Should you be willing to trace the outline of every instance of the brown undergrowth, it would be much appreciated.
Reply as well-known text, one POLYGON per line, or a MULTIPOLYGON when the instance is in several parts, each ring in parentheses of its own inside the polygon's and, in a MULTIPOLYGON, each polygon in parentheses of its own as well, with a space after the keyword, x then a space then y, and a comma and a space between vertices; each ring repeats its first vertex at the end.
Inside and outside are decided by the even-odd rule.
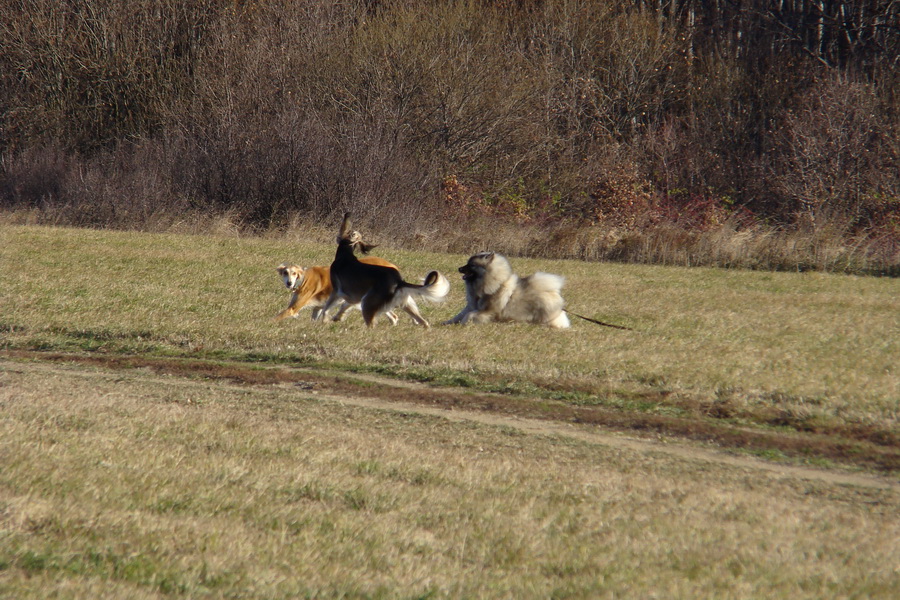
POLYGON ((0 220, 17 223, 166 232, 229 233, 288 229, 299 220, 329 227, 348 209, 367 233, 402 239, 405 249, 468 253, 478 244, 518 256, 896 275, 900 272, 900 108, 896 62, 900 40, 897 2, 878 0, 849 11, 850 3, 781 2, 765 11, 745 2, 596 2, 580 0, 428 2, 260 1, 91 0, 0 2, 0 220))

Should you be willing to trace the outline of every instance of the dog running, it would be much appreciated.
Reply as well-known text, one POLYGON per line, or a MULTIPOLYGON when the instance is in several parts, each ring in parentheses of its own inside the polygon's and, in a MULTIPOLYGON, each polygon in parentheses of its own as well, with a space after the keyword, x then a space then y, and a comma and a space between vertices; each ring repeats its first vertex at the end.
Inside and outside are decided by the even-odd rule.
POLYGON ((397 269, 363 262, 355 255, 356 248, 366 254, 373 246, 364 243, 359 233, 351 230, 350 212, 344 215, 338 234, 335 258, 330 267, 330 274, 333 290, 318 316, 320 320, 323 314, 340 300, 352 304, 359 304, 367 327, 374 325, 378 315, 386 313, 396 308, 402 308, 419 324, 426 328, 431 327, 419 312, 414 300, 420 298, 434 302, 445 300, 450 288, 449 281, 437 271, 430 271, 422 284, 414 284, 404 281, 397 269))
POLYGON ((521 278, 513 272, 509 262, 504 256, 493 252, 483 252, 473 255, 459 270, 465 283, 467 304, 457 315, 443 324, 458 324, 515 321, 544 324, 554 328, 568 328, 571 324, 564 310, 564 301, 561 295, 564 278, 558 275, 540 272, 521 278))
MULTIPOLYGON (((275 322, 290 317, 297 317, 302 309, 311 307, 311 317, 313 321, 317 320, 322 308, 330 297, 333 289, 330 277, 329 266, 320 266, 304 267, 297 265, 282 263, 276 269, 286 287, 293 292, 287 308, 274 317, 275 322)), ((397 267, 388 261, 377 257, 363 257, 361 262, 397 269, 397 267)), ((360 307, 343 302, 332 320, 340 321, 347 309, 360 307)), ((389 311, 384 315, 390 320, 392 324, 396 324, 398 320, 395 314, 389 311)))

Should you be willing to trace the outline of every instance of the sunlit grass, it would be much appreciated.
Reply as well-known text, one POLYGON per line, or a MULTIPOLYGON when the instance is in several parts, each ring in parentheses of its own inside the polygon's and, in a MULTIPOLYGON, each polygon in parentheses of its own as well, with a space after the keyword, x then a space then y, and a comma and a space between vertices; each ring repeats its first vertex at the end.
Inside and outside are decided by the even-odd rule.
MULTIPOLYGON (((119 598, 208 597, 286 598, 637 597, 893 598, 899 585, 896 489, 859 489, 815 480, 774 479, 760 471, 524 433, 520 430, 349 406, 316 385, 232 385, 225 379, 160 375, 149 369, 104 369, 0 358, 0 596, 20 598, 78 597, 119 598)), ((353 370, 621 411, 722 418, 746 427, 873 426, 886 435, 897 429, 898 282, 888 279, 511 259, 522 275, 540 269, 566 275, 565 297, 573 311, 635 328, 633 332, 606 329, 575 319, 567 332, 516 324, 445 328, 437 324, 460 309, 464 292, 454 270, 466 257, 377 249, 413 280, 438 267, 455 282, 448 304, 421 308, 434 327, 425 331, 403 316, 399 325, 366 330, 357 311, 340 324, 312 324, 306 312, 297 321, 271 322, 289 299, 273 270, 281 261, 328 264, 332 246, 274 239, 161 235, 3 226, 0 230, 0 345, 4 349, 229 359, 232 363, 311 364, 331 373, 353 370)), ((753 451, 767 461, 787 458, 776 447, 753 451)))
POLYGON ((772 478, 763 472, 523 433, 509 428, 452 422, 434 417, 358 408, 290 386, 242 386, 121 371, 0 360, 0 596, 23 599, 57 597, 152 598, 158 597, 273 598, 547 597, 786 598, 860 597, 893 599, 898 585, 898 497, 895 490, 856 489, 822 482, 772 478))
POLYGON ((5 226, 0 231, 3 262, 0 323, 5 347, 230 357, 242 360, 312 362, 487 386, 508 385, 555 393, 578 390, 580 399, 611 390, 664 392, 674 399, 689 396, 694 402, 727 407, 731 413, 747 417, 778 412, 795 421, 814 420, 897 428, 900 393, 900 283, 895 279, 830 275, 693 269, 511 258, 515 270, 524 275, 541 269, 566 276, 565 298, 572 311, 634 328, 632 332, 603 328, 575 318, 571 330, 555 331, 529 325, 501 324, 476 327, 443 327, 438 324, 461 309, 465 295, 455 270, 466 256, 393 251, 383 239, 376 253, 398 264, 408 280, 416 280, 435 267, 449 276, 454 286, 445 305, 421 306, 433 329, 416 328, 405 314, 396 328, 383 321, 368 331, 355 311, 341 323, 311 324, 307 310, 298 319, 274 324, 271 320, 290 298, 273 271, 281 261, 327 265, 333 256, 333 246, 276 239, 163 235, 5 226))

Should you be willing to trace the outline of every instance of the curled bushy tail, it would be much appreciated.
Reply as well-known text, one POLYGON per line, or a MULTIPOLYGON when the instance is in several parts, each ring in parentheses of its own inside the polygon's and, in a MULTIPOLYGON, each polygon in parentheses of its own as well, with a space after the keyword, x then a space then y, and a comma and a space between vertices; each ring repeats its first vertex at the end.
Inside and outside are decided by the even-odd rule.
POLYGON ((396 307, 401 307, 410 303, 415 306, 415 299, 423 299, 432 302, 441 302, 446 298, 450 290, 450 284, 446 277, 437 271, 430 271, 422 284, 414 284, 403 282, 402 286, 398 289, 389 305, 393 308, 396 307))
POLYGON ((563 277, 558 275, 542 272, 536 272, 528 278, 530 288, 534 291, 539 293, 546 292, 555 292, 559 293, 563 286, 565 281, 563 277))
POLYGON ((421 287, 417 288, 423 299, 434 302, 439 302, 444 300, 447 296, 450 290, 450 284, 447 278, 437 271, 430 271, 426 277, 421 287))

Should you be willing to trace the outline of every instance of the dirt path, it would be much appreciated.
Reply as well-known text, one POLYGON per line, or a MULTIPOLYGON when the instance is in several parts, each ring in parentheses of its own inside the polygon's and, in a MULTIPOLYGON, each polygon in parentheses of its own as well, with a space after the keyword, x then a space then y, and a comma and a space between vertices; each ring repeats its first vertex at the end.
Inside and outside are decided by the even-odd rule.
MULTIPOLYGON (((878 476, 779 464, 749 457, 739 456, 670 441, 654 441, 601 430, 596 427, 552 422, 543 420, 456 409, 434 408, 401 401, 389 401, 373 397, 355 397, 320 394, 319 399, 357 407, 437 417, 457 422, 472 422, 490 426, 508 427, 530 435, 557 436, 651 455, 659 454, 694 462, 698 461, 758 471, 770 477, 789 479, 805 479, 834 484, 900 491, 900 482, 878 476)), ((427 388, 419 384, 388 380, 399 387, 414 388, 427 388)), ((384 384, 385 379, 366 375, 359 378, 384 384)))
MULTIPOLYGON (((340 378, 345 381, 360 381, 375 385, 377 391, 368 394, 358 388, 352 393, 342 393, 340 383, 317 370, 290 369, 294 379, 285 381, 248 382, 230 376, 224 379, 198 379, 187 376, 173 377, 171 373, 164 377, 165 385, 192 386, 212 386, 270 389, 272 384, 321 401, 371 410, 430 416, 457 422, 471 422, 493 427, 507 427, 529 435, 558 437, 646 454, 673 457, 690 462, 705 462, 716 465, 754 471, 765 476, 780 479, 802 479, 832 484, 900 492, 900 480, 874 475, 775 463, 747 456, 736 455, 666 438, 650 439, 604 429, 595 425, 569 423, 442 405, 429 406, 419 402, 404 401, 404 397, 433 394, 436 388, 423 384, 370 375, 341 373, 340 378), (303 380, 304 376, 310 376, 310 381, 303 380)), ((75 364, 60 364, 53 362, 8 360, 0 356, 0 371, 8 370, 57 375, 88 377, 124 376, 135 381, 162 381, 164 376, 146 370, 127 367, 109 368, 108 364, 98 368, 75 364)))

